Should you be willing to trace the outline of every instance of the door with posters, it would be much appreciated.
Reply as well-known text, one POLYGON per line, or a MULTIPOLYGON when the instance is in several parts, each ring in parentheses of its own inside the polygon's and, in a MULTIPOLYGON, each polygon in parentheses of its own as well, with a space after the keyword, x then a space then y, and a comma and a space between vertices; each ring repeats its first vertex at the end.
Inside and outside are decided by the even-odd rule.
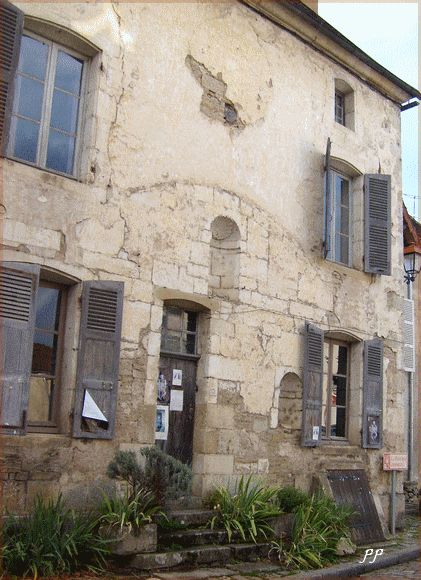
POLYGON ((193 440, 196 390, 197 350, 197 327, 198 313, 167 305, 164 309, 161 342, 161 354, 159 364, 158 395, 157 407, 156 442, 165 452, 187 464, 191 464, 193 456, 193 440))

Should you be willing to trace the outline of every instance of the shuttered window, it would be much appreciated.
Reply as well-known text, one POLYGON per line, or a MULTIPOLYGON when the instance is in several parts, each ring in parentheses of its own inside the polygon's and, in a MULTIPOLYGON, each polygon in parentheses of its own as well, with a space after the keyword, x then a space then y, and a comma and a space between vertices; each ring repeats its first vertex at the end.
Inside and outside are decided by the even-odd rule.
POLYGON ((1 414, 1 426, 4 433, 25 434, 27 426, 32 353, 33 349, 37 290, 39 278, 39 266, 31 264, 4 263, 0 269, 0 312, 2 331, 2 369, 1 373, 2 389, 1 414))
POLYGON ((303 404, 301 438, 301 445, 310 447, 319 446, 321 442, 322 410, 323 361, 323 349, 324 335, 323 331, 310 323, 306 323, 305 332, 305 358, 304 371, 303 394, 303 404))
POLYGON ((363 388, 362 446, 366 448, 382 448, 383 442, 383 341, 379 339, 366 341, 364 345, 363 388))
POLYGON ((1 155, 5 154, 9 132, 13 95, 14 80, 18 63, 22 28, 23 26, 23 12, 8 2, 1 1, 0 4, 0 127, 1 145, 0 149, 1 155))
POLYGON ((364 263, 366 272, 376 274, 391 275, 391 179, 390 175, 373 174, 375 175, 365 175, 364 181, 365 209, 365 250, 364 263))
POLYGON ((123 282, 93 281, 83 283, 81 324, 79 342, 73 432, 73 437, 110 439, 114 436, 117 401, 123 298, 123 282))

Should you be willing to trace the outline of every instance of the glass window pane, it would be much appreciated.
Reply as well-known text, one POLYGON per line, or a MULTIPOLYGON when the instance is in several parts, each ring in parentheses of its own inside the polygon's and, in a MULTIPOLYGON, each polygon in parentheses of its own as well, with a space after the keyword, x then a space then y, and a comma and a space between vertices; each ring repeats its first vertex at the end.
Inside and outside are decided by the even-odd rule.
POLYGON ((346 409, 342 408, 336 408, 333 410, 334 418, 333 420, 332 418, 331 433, 332 436, 341 437, 345 438, 346 434, 346 409))
POLYGON ((49 46, 41 41, 26 36, 22 36, 20 52, 19 69, 20 72, 33 78, 44 81, 46 74, 48 53, 49 51, 49 46))
POLYGON ((42 82, 25 77, 19 76, 17 78, 15 98, 15 105, 14 110, 17 114, 39 122, 41 117, 44 93, 44 85, 42 82))
POLYGON ((12 124, 11 133, 14 138, 14 142, 12 155, 18 158, 32 163, 36 162, 39 128, 39 124, 35 123, 31 121, 15 117, 12 120, 12 124))
POLYGON ((54 334, 36 331, 34 339, 32 363, 32 373, 44 373, 50 375, 54 375, 56 362, 57 351, 58 335, 54 334))
POLYGON ((47 421, 51 419, 50 414, 52 396, 54 383, 52 379, 47 379, 40 377, 33 376, 30 380, 29 406, 28 419, 31 421, 47 421))
POLYGON ((59 91, 55 90, 53 96, 52 110, 51 117, 50 126, 57 129, 76 135, 76 130, 79 102, 78 98, 59 91))
POLYGON ((63 90, 78 96, 80 95, 83 62, 62 51, 58 51, 55 81, 55 87, 63 90))
POLYGON ((174 308, 167 308, 166 324, 168 329, 177 330, 182 331, 182 311, 178 309, 174 308))
POLYGON ((347 364, 348 348, 345 346, 338 346, 338 351, 337 360, 338 360, 336 373, 339 374, 346 375, 347 371, 347 364))
POLYGON ((195 312, 186 312, 187 320, 187 326, 186 330, 190 332, 196 332, 197 328, 197 313, 195 312))
POLYGON ((345 377, 341 377, 335 376, 333 379, 335 383, 336 387, 336 405, 341 406, 345 406, 346 404, 346 379, 345 377))
POLYGON ((36 324, 36 329, 48 330, 53 331, 58 329, 59 319, 60 297, 61 293, 59 289, 41 286, 38 287, 37 301, 36 324))
POLYGON ((188 354, 195 354, 196 336, 195 334, 188 334, 184 336, 183 342, 184 352, 188 354))
POLYGON ((349 209, 347 208, 342 207, 341 209, 340 207, 340 227, 341 233, 345 235, 349 235, 349 209))
POLYGON ((46 167, 63 173, 71 174, 73 169, 73 162, 75 143, 75 139, 70 136, 51 129, 49 136, 47 155, 46 167))
POLYGON ((178 333, 169 331, 163 336, 162 345, 162 350, 170 352, 181 353, 181 335, 178 333))
POLYGON ((341 179, 340 199, 340 203, 345 206, 349 208, 349 183, 346 179, 341 179))
POLYGON ((349 262, 349 238, 345 236, 341 236, 340 239, 340 254, 339 261, 344 264, 348 264, 349 262))

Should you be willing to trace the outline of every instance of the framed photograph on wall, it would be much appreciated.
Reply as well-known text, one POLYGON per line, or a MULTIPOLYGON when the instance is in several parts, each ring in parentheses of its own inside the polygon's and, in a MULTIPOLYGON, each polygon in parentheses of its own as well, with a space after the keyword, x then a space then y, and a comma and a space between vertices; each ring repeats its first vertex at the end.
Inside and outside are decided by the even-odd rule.
POLYGON ((169 411, 168 405, 157 405, 156 417, 155 440, 167 440, 168 436, 169 411))

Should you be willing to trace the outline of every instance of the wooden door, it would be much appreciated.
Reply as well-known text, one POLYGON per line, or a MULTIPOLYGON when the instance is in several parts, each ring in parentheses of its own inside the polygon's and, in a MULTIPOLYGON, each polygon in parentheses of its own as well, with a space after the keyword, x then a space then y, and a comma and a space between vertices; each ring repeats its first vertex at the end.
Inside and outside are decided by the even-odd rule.
POLYGON ((180 393, 182 393, 182 410, 169 410, 168 436, 166 440, 159 442, 160 446, 166 453, 187 464, 191 465, 193 454, 193 438, 196 388, 196 375, 197 357, 190 357, 179 355, 166 354, 161 356, 159 366, 160 376, 165 378, 166 384, 166 393, 165 400, 160 402, 169 405, 171 409, 171 391, 177 391, 178 401, 180 401, 180 393), (173 384, 173 370, 181 371, 181 387, 173 384))

